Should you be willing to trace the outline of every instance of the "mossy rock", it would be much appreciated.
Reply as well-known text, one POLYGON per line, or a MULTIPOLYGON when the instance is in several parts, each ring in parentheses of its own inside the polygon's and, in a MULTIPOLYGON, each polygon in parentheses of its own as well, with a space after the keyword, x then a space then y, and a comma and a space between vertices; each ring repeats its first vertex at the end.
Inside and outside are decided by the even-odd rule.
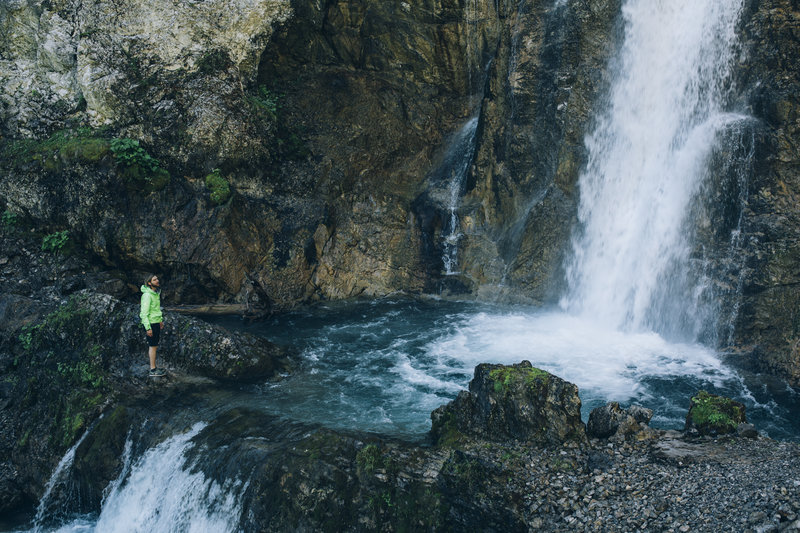
POLYGON ((550 375, 548 372, 534 367, 512 366, 506 366, 489 371, 489 377, 494 383, 493 387, 495 393, 509 394, 513 387, 519 386, 536 389, 546 385, 550 375))
POLYGON ((691 398, 691 403, 685 425, 685 431, 695 430, 702 435, 713 435, 726 434, 735 432, 740 423, 746 423, 745 406, 741 403, 725 397, 711 394, 702 390, 691 398))
POLYGON ((52 443, 65 449, 73 444, 86 429, 89 422, 96 417, 107 396, 103 393, 81 389, 75 389, 63 400, 59 406, 54 406, 50 437, 52 443))
POLYGON ((216 205, 221 205, 228 201, 231 196, 231 190, 228 182, 221 174, 219 169, 216 169, 205 177, 205 186, 209 189, 211 201, 216 205))
POLYGON ((125 181, 134 188, 146 192, 157 192, 162 190, 171 182, 171 177, 168 171, 159 167, 154 170, 150 170, 138 164, 132 164, 121 169, 121 174, 125 181))
POLYGON ((80 487, 82 496, 87 499, 89 504, 98 506, 102 500, 104 488, 118 476, 123 466, 125 444, 131 422, 131 414, 125 406, 118 406, 100 419, 78 448, 75 455, 74 466, 77 481, 80 487))
POLYGON ((463 441, 467 437, 459 429, 458 421, 454 412, 448 408, 448 404, 439 407, 431 413, 432 425, 430 432, 433 442, 440 446, 453 447, 463 441))
POLYGON ((47 171, 58 172, 73 164, 93 164, 98 162, 110 153, 110 143, 108 139, 103 137, 104 131, 85 128, 67 129, 57 131, 45 139, 13 139, 5 142, 0 150, 4 160, 14 166, 19 166, 31 163, 38 164, 47 171))
POLYGON ((475 437, 498 441, 514 440, 532 443, 539 445, 560 444, 568 440, 585 441, 585 428, 580 417, 580 401, 577 387, 547 372, 534 367, 527 360, 515 365, 502 365, 482 364, 477 366, 468 391, 462 391, 454 401, 432 412, 431 436, 438 445, 454 445, 464 436, 475 437))

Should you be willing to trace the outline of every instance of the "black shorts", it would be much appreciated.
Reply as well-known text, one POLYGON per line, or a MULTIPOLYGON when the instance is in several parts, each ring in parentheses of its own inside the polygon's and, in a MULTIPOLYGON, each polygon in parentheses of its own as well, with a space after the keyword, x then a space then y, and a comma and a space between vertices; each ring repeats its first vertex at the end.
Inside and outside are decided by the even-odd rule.
POLYGON ((152 336, 148 336, 145 331, 148 346, 152 347, 156 347, 159 343, 161 323, 152 323, 151 326, 152 332, 152 336))

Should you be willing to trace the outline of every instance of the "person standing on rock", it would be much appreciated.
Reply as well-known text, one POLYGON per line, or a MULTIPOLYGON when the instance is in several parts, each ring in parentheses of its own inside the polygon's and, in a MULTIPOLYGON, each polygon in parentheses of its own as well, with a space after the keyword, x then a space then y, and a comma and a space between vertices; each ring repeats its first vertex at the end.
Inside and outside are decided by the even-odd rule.
POLYGON ((151 274, 146 277, 145 282, 141 287, 142 296, 141 297, 140 316, 142 324, 146 332, 150 367, 149 375, 153 377, 165 376, 165 371, 156 366, 156 354, 163 322, 163 317, 160 302, 160 281, 156 275, 151 274))

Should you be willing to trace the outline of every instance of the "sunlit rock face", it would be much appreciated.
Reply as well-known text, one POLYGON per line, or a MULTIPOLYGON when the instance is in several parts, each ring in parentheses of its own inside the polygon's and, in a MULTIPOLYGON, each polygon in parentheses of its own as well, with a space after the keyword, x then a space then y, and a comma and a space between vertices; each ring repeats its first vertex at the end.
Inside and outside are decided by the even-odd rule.
MULTIPOLYGON (((76 2, 67 0, 45 3, 20 0, 7 3, 0 11, 5 32, 0 38, 7 52, 2 59, 3 101, 10 105, 5 114, 7 129, 24 133, 42 133, 75 113, 83 113, 93 126, 131 124, 130 107, 144 84, 159 85, 170 72, 176 74, 175 79, 186 81, 203 70, 211 54, 225 55, 244 85, 252 81, 261 54, 275 24, 287 19, 292 13, 287 0, 227 0, 215 2, 170 2, 162 1, 76 2)), ((209 137, 215 135, 212 117, 221 113, 202 109, 216 102, 200 99, 187 109, 198 117, 191 134, 209 137)), ((162 91, 148 94, 149 105, 166 110, 173 104, 162 91)))
POLYGON ((573 71, 591 47, 589 65, 600 66, 608 53, 607 32, 616 9, 613 4, 595 2, 568 10, 561 6, 508 6, 487 2, 332 3, 244 2, 185 3, 53 3, 45 6, 21 1, 3 6, 5 136, 43 138, 67 126, 107 127, 100 136, 135 138, 171 172, 172 181, 158 196, 125 184, 111 154, 83 166, 64 160, 57 170, 13 164, 4 177, 4 203, 49 227, 69 226, 103 260, 128 269, 154 264, 171 275, 177 300, 236 299, 283 307, 311 299, 379 295, 396 291, 437 292, 443 288, 474 292, 501 281, 520 248, 529 260, 513 267, 540 298, 560 259, 561 238, 568 232, 576 157, 551 197, 560 198, 555 215, 548 203, 531 209, 529 198, 553 187, 553 157, 544 152, 559 147, 568 129, 573 153, 578 147, 592 94, 602 83, 579 83, 573 71), (454 201, 463 238, 456 255, 458 274, 442 282, 442 233, 447 213, 439 192, 448 188, 448 142, 468 120, 478 120, 472 145, 454 164, 464 164, 468 174, 454 201), (220 207, 210 201, 203 179, 216 167, 233 188, 232 200, 220 207), (537 141, 536 130, 568 105, 576 107, 575 118, 548 129, 546 141, 537 141), (568 45, 576 29, 600 44, 568 45), (522 241, 547 232, 552 236, 530 248, 522 241))

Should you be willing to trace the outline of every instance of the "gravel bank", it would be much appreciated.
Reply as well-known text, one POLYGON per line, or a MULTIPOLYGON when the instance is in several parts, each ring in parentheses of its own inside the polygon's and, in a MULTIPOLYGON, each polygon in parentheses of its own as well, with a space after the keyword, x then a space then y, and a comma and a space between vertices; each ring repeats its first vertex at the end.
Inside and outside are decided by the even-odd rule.
POLYGON ((771 532, 800 531, 800 445, 763 438, 751 439, 734 437, 689 439, 675 431, 654 431, 643 440, 630 442, 593 439, 588 448, 569 447, 525 453, 524 459, 529 473, 525 489, 526 522, 532 530, 559 531, 771 532))

